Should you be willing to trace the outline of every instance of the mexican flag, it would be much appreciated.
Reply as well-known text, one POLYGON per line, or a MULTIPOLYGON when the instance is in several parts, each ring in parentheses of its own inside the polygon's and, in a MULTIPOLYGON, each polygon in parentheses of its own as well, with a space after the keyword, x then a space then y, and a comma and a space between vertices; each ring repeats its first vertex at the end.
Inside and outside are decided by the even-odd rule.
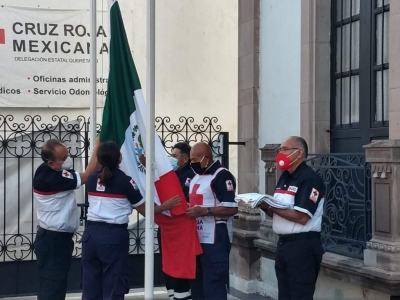
MULTIPOLYGON (((123 160, 119 168, 133 178, 138 186, 141 193, 145 198, 145 175, 146 171, 145 154, 146 130, 156 130, 152 128, 145 128, 145 122, 146 108, 139 78, 134 64, 126 35, 118 1, 113 1, 110 13, 111 34, 110 45, 110 68, 108 82, 108 90, 103 115, 100 141, 114 141, 120 146, 123 160)), ((185 214, 187 204, 177 176, 172 167, 160 140, 156 133, 155 142, 155 161, 156 165, 155 176, 156 197, 155 204, 160 204, 174 196, 180 195, 182 200, 181 205, 173 209, 166 215, 160 214, 155 216, 155 220, 162 230, 163 268, 164 272, 174 277, 181 278, 195 278, 195 256, 201 253, 201 248, 197 234, 196 221, 188 218, 185 214)))

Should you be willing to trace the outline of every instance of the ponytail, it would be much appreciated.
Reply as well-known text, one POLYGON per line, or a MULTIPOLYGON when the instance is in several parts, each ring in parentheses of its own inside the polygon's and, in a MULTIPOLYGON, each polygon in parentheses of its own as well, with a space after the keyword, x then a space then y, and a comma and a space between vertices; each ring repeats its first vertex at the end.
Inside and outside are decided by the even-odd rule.
POLYGON ((102 166, 103 168, 98 176, 100 183, 106 186, 107 185, 111 184, 114 176, 115 171, 119 168, 119 166, 121 155, 119 146, 113 142, 103 142, 100 146, 97 152, 98 161, 102 166))
POLYGON ((100 183, 104 185, 105 186, 111 183, 114 176, 114 174, 112 170, 106 165, 107 166, 104 166, 102 170, 98 176, 99 180, 100 178, 100 183))

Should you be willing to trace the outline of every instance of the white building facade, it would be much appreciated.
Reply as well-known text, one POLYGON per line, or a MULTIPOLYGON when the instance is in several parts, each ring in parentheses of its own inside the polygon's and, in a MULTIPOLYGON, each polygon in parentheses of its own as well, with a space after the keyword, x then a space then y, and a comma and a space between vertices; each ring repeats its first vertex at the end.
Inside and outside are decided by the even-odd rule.
MULTIPOLYGON (((196 123, 201 124, 204 117, 216 117, 223 131, 229 132, 231 140, 237 140, 237 106, 235 105, 237 97, 237 66, 236 62, 237 52, 237 23, 238 5, 236 1, 215 1, 207 0, 190 2, 173 0, 171 1, 157 1, 156 6, 156 116, 170 117, 172 124, 179 123, 179 117, 193 117, 196 123)), ((30 94, 30 101, 8 102, 7 95, 0 94, 0 110, 2 115, 13 115, 16 121, 23 121, 24 115, 41 115, 43 122, 51 122, 52 115, 67 115, 71 121, 79 115, 89 116, 90 96, 84 96, 76 100, 61 102, 30 94)), ((144 92, 146 91, 146 2, 138 0, 124 1, 119 1, 132 53, 144 92)), ((56 0, 24 1, 1 0, 2 11, 9 7, 33 11, 29 16, 34 15, 35 11, 80 11, 88 13, 91 1, 68 1, 56 0)), ((108 34, 108 0, 97 0, 98 25, 104 27, 104 31, 108 34)), ((98 69, 98 77, 108 77, 108 59, 102 60, 99 54, 98 69)), ((98 122, 101 122, 102 110, 106 95, 98 95, 98 122)), ((73 73, 74 76, 87 77, 90 73, 90 64, 87 63, 80 68, 81 74, 73 73)), ((56 77, 67 65, 52 68, 48 76, 56 77)), ((232 169, 236 173, 236 150, 233 146, 232 159, 232 169)), ((2 87, 10 84, 4 72, 0 83, 2 87)), ((6 44, 11 42, 15 35, 11 32, 6 32, 6 44)), ((99 49, 101 43, 108 43, 108 36, 97 40, 99 49)), ((98 88, 106 91, 107 83, 98 83, 98 88)), ((39 21, 32 16, 27 22, 39 21)), ((88 91, 88 83, 81 88, 88 91)), ((29 77, 36 75, 42 75, 32 73, 29 77)), ((32 34, 26 36, 32 39, 32 34)), ((89 54, 83 57, 89 59, 89 54)), ((91 27, 86 24, 87 30, 91 27)))
MULTIPOLYGON (((387 299, 399 295, 398 232, 397 202, 398 198, 399 122, 397 91, 399 85, 400 63, 399 33, 395 29, 399 21, 400 1, 347 0, 259 0, 253 1, 241 0, 239 4, 239 87, 238 103, 239 109, 239 141, 246 142, 245 146, 239 148, 239 192, 273 193, 279 173, 275 166, 275 150, 287 136, 299 135, 307 140, 311 154, 308 162, 321 175, 328 189, 322 233, 324 245, 326 249, 314 299, 387 299)), ((271 228, 272 220, 257 210, 249 211, 241 208, 235 223, 234 239, 231 257, 231 289, 246 300, 259 293, 276 299, 278 294, 274 265, 274 258, 277 239, 271 228)))

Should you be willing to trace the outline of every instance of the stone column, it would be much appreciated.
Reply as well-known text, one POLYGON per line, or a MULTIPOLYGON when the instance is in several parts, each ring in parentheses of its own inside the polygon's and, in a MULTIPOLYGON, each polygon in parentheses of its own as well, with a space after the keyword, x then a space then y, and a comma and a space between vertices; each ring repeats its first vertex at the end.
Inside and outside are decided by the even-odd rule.
POLYGON ((234 230, 234 234, 230 257, 230 287, 236 291, 230 293, 242 298, 242 295, 234 293, 238 291, 245 294, 252 294, 257 293, 257 288, 260 272, 260 253, 254 244, 254 240, 258 238, 260 226, 260 216, 259 209, 250 209, 250 210, 239 204, 239 213, 235 218, 233 224, 234 230))
POLYGON ((400 106, 399 102, 400 92, 400 31, 395 29, 400 26, 400 1, 394 0, 390 0, 389 41, 389 97, 388 101, 389 107, 389 140, 375 141, 365 147, 367 161, 371 163, 372 183, 372 203, 371 207, 372 213, 372 238, 367 244, 367 249, 364 253, 364 263, 369 266, 373 266, 379 268, 389 271, 400 272, 400 176, 400 106))
MULTIPOLYGON (((268 144, 260 149, 261 153, 261 158, 265 163, 265 193, 271 195, 275 194, 274 193, 277 181, 281 173, 276 167, 275 159, 276 153, 276 149, 281 145, 277 144, 268 144)), ((277 235, 273 232, 272 227, 272 218, 262 211, 260 211, 261 215, 260 232, 260 239, 255 242, 257 246, 268 249, 272 252, 275 252, 277 240, 277 235)))
MULTIPOLYGON (((258 113, 259 107, 258 93, 259 83, 259 52, 260 0, 239 0, 239 61, 238 122, 238 140, 247 144, 238 148, 238 193, 258 192, 258 163, 259 159, 258 146, 258 124, 259 117, 258 113)), ((239 212, 234 221, 234 235, 230 258, 230 291, 233 296, 237 292, 252 294, 257 292, 257 283, 259 278, 260 254, 253 242, 258 237, 260 222, 260 214, 258 209, 247 210, 240 205, 239 212)), ((236 294, 239 298, 243 298, 243 294, 236 294)))
POLYGON ((400 140, 384 140, 382 141, 374 141, 365 147, 366 151, 366 160, 371 163, 372 188, 371 186, 372 198, 371 208, 372 216, 372 238, 367 244, 367 248, 364 253, 364 265, 371 266, 393 272, 400 271, 400 201, 400 140))
POLYGON ((301 0, 301 135, 308 143, 310 153, 325 153, 329 152, 330 107, 330 98, 329 94, 331 77, 330 70, 330 56, 331 20, 330 16, 331 12, 331 0, 301 0))
POLYGON ((259 17, 260 11, 260 0, 239 0, 239 67, 238 72, 239 76, 238 99, 238 133, 239 141, 247 143, 245 145, 238 148, 238 173, 239 177, 238 186, 239 193, 258 191, 258 166, 259 158, 258 147, 259 101, 258 97, 259 81, 259 43, 260 21, 259 17))
POLYGON ((400 33, 398 29, 400 25, 400 1, 394 0, 390 0, 389 41, 389 109, 389 139, 396 140, 400 139, 400 66, 400 33))

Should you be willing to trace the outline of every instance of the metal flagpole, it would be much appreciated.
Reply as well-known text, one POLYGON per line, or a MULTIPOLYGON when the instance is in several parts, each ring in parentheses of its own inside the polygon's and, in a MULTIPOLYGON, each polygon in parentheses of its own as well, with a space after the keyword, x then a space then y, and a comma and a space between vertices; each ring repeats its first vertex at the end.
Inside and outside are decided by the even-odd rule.
POLYGON ((108 3, 108 51, 110 51, 110 47, 111 31, 111 19, 110 15, 111 11, 111 6, 112 6, 114 1, 112 0, 106 0, 108 3))
POLYGON ((91 24, 91 31, 90 58, 90 69, 91 67, 90 76, 90 93, 91 97, 90 112, 90 138, 91 148, 90 155, 92 154, 94 149, 96 137, 97 111, 97 49, 97 41, 96 37, 97 29, 97 5, 96 0, 91 0, 90 12, 91 24))
POLYGON ((147 74, 146 127, 147 136, 146 141, 146 207, 145 230, 145 299, 153 299, 154 294, 154 209, 155 187, 154 183, 155 155, 155 98, 155 0, 147 0, 147 74))

